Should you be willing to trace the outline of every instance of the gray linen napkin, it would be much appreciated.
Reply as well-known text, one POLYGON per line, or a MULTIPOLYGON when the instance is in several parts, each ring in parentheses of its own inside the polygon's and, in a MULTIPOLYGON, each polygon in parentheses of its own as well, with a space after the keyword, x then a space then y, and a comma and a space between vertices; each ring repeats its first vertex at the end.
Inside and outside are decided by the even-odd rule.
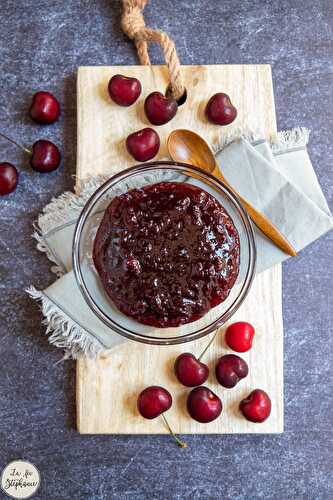
MULTIPOLYGON (((223 146, 216 154, 217 160, 226 178, 235 189, 254 206, 272 220, 298 251, 328 231, 333 227, 333 219, 317 179, 306 149, 309 133, 306 129, 296 129, 279 133, 274 144, 258 138, 240 136, 225 140, 223 146)), ((77 357, 83 354, 93 358, 101 351, 109 350, 125 341, 121 336, 110 331, 92 312, 79 291, 72 269, 72 260, 71 255, 73 234, 77 218, 90 195, 106 178, 90 179, 79 194, 65 193, 50 203, 39 218, 35 236, 38 242, 37 247, 46 254, 55 265, 53 269, 59 278, 44 291, 39 291, 32 287, 27 291, 33 298, 41 301, 50 343, 64 349, 67 356, 77 357)), ((280 250, 255 227, 257 250, 257 272, 260 272, 290 257, 280 250)))
MULTIPOLYGON (((332 216, 322 192, 305 148, 298 146, 274 153, 266 141, 261 141, 251 144, 241 137, 221 150, 216 156, 223 173, 232 186, 236 188, 239 193, 278 227, 283 235, 287 238, 298 252, 303 248, 329 230, 332 226, 332 216)), ((254 225, 258 253, 257 272, 260 272, 289 257, 268 239, 254 225)))

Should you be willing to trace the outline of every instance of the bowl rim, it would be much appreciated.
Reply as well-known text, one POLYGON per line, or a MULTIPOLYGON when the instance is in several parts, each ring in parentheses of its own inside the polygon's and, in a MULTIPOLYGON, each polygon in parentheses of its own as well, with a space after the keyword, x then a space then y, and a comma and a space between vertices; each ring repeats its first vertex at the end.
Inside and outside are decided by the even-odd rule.
POLYGON ((94 314, 113 332, 134 341, 152 345, 175 345, 197 340, 220 328, 238 309, 244 301, 249 291, 255 275, 257 253, 253 227, 247 212, 236 195, 219 179, 203 169, 187 163, 164 160, 166 161, 154 161, 137 164, 113 175, 98 188, 94 191, 85 204, 80 214, 75 227, 72 248, 72 258, 74 275, 80 291, 87 304, 94 314), (167 337, 154 337, 133 331, 124 327, 108 316, 103 311, 94 300, 85 283, 82 273, 80 261, 80 247, 81 237, 85 223, 94 207, 103 195, 120 181, 130 177, 133 173, 147 172, 158 169, 164 170, 168 168, 182 171, 186 169, 193 174, 198 174, 203 178, 210 181, 219 191, 223 191, 235 206, 242 220, 245 230, 249 255, 249 262, 245 277, 238 294, 226 311, 212 322, 191 333, 167 337))

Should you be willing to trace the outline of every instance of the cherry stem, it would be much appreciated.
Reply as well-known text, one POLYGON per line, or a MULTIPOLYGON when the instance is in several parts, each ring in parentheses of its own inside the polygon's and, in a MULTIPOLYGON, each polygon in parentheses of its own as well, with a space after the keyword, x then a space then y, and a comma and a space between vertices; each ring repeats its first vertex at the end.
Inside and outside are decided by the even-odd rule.
POLYGON ((219 329, 218 328, 215 332, 215 333, 207 345, 204 349, 202 353, 200 355, 198 359, 200 362, 202 358, 208 349, 214 341, 219 331, 219 329))
POLYGON ((4 134, 0 132, 0 136, 12 143, 21 149, 25 152, 30 155, 32 155, 32 153, 31 151, 7 136, 4 134))
POLYGON ((187 444, 179 439, 174 433, 171 428, 164 414, 162 413, 161 415, 168 430, 171 435, 172 435, 176 442, 178 446, 182 448, 186 448, 187 446, 187 444))

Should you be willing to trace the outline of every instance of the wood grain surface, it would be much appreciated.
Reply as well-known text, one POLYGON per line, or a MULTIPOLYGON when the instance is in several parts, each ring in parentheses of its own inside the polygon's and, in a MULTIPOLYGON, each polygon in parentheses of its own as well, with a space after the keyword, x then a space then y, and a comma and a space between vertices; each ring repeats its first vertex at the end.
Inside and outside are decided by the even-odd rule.
MULTIPOLYGON (((173 373, 173 363, 179 353, 189 351, 199 355, 208 342, 208 338, 185 345, 161 347, 149 346, 129 341, 113 350, 96 361, 82 359, 77 361, 77 425, 80 433, 131 434, 159 434, 168 432, 160 418, 150 421, 140 418, 136 409, 137 394, 147 385, 163 385, 173 394, 174 404, 167 416, 175 431, 182 434, 211 433, 275 433, 283 431, 283 334, 281 288, 281 265, 256 276, 249 295, 232 320, 244 320, 254 323, 256 334, 253 350, 243 355, 249 365, 249 375, 232 390, 225 389, 217 384, 214 375, 214 363, 218 357, 229 352, 224 343, 223 328, 203 359, 211 368, 211 375, 206 384, 222 398, 224 408, 221 417, 209 424, 200 424, 189 418, 186 412, 186 396, 189 391, 178 383, 173 373), (255 388, 262 388, 270 394, 272 401, 272 412, 270 418, 263 424, 248 423, 238 412, 239 401, 255 388)), ((78 74, 78 154, 77 171, 78 181, 96 174, 113 174, 133 164, 133 160, 126 152, 124 141, 129 133, 149 125, 143 111, 144 97, 156 89, 163 93, 167 86, 167 73, 164 66, 122 66, 118 67, 80 67, 78 74), (137 103, 129 108, 121 108, 110 101, 107 91, 107 84, 110 77, 117 73, 138 77, 143 85, 143 92, 137 103)), ((157 159, 167 158, 166 139, 171 130, 178 128, 189 128, 199 133, 212 144, 218 143, 220 135, 237 127, 261 129, 268 137, 276 132, 274 101, 270 65, 212 65, 208 66, 183 66, 183 72, 189 97, 172 121, 158 128, 161 140, 161 148, 157 159), (224 128, 209 124, 204 115, 205 104, 210 95, 221 90, 229 94, 238 111, 236 123, 224 128)))

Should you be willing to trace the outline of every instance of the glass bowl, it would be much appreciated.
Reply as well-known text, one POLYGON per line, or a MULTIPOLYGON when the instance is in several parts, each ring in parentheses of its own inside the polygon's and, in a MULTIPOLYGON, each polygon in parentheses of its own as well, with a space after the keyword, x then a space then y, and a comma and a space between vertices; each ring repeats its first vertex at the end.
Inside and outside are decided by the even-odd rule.
POLYGON ((235 312, 243 302, 250 288, 254 275, 256 259, 256 249, 253 231, 248 215, 237 198, 225 185, 212 175, 196 167, 187 164, 168 161, 143 163, 116 174, 95 191, 84 207, 77 222, 73 242, 73 267, 75 276, 82 295, 91 309, 105 325, 115 332, 129 339, 149 344, 162 345, 178 344, 201 338, 223 325, 235 312), (240 269, 238 278, 227 299, 217 306, 213 308, 203 317, 197 321, 173 328, 157 328, 144 325, 126 316, 118 310, 106 293, 94 266, 92 256, 94 239, 105 210, 108 205, 113 198, 133 188, 138 188, 161 181, 180 182, 186 182, 194 184, 213 195, 226 209, 233 220, 240 237, 240 269))

